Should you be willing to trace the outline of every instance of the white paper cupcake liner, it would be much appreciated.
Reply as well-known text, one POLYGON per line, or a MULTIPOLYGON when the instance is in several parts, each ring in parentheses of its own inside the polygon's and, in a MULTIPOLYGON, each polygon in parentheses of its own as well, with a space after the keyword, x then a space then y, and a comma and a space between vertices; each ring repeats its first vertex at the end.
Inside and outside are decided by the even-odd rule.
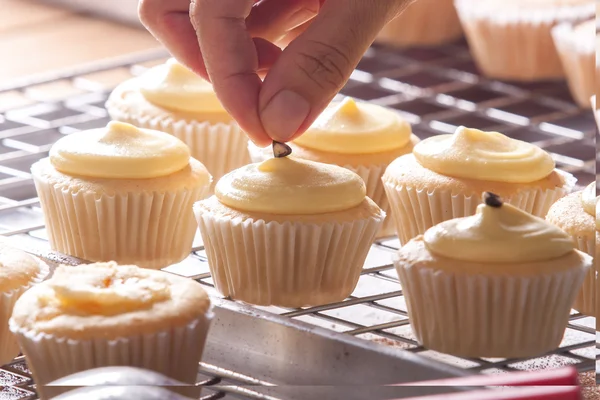
POLYGON ((365 219, 342 223, 311 224, 298 222, 288 222, 282 223, 248 219, 244 220, 216 216, 195 206, 195 212, 204 243, 211 272, 216 288, 225 296, 256 305, 290 307, 315 306, 344 300, 352 293, 358 281, 367 254, 384 217, 385 213, 365 219))
POLYGON ((450 42, 457 39, 462 36, 462 29, 452 0, 420 0, 413 3, 403 11, 401 15, 393 20, 384 27, 379 34, 376 40, 377 42, 388 44, 399 47, 414 46, 432 46, 450 42))
POLYGON ((573 97, 579 105, 584 108, 590 108, 590 97, 595 93, 595 37, 590 37, 589 43, 585 41, 581 41, 573 34, 573 26, 569 24, 561 24, 556 26, 552 30, 552 36, 566 75, 568 84, 573 97))
MULTIPOLYGON (((390 207, 381 179, 387 167, 387 164, 380 164, 376 165, 361 166, 341 165, 340 166, 353 171, 361 177, 365 183, 367 196, 373 200, 387 215, 379 231, 376 236, 376 238, 386 237, 395 235, 395 227, 393 219, 390 213, 390 207)), ((272 157, 272 153, 249 142, 248 147, 250 158, 253 163, 260 163, 272 157)))
MULTIPOLYGON (((413 187, 397 185, 383 178, 383 181, 397 233, 401 243, 404 244, 420 234, 424 234, 426 230, 446 220, 474 215, 477 207, 481 202, 481 194, 468 196, 435 189, 418 189, 413 187)), ((559 199, 571 192, 576 182, 575 178, 570 174, 556 170, 566 179, 563 187, 552 190, 525 190, 502 200, 538 217, 544 218, 552 205, 559 199)))
POLYGON ((40 283, 47 278, 50 272, 49 266, 41 260, 38 260, 40 271, 36 277, 28 284, 18 289, 0 294, 0 365, 6 364, 13 360, 20 352, 19 346, 15 337, 9 329, 9 321, 15 304, 19 297, 28 289, 34 285, 40 283))
POLYGON ((504 275, 471 275, 424 267, 399 265, 397 259, 395 263, 403 290, 413 331, 418 341, 427 349, 462 357, 485 357, 502 358, 531 357, 541 355, 559 346, 566 328, 572 304, 588 269, 582 266, 556 273, 541 276, 523 277, 504 275))
POLYGON ((575 6, 547 7, 525 10, 514 7, 489 7, 479 0, 455 0, 455 5, 473 55, 480 69, 488 76, 502 79, 519 80, 533 80, 559 78, 565 75, 551 36, 551 28, 560 22, 577 23, 595 17, 595 8, 593 3, 575 6))
POLYGON ((47 399, 45 385, 55 380, 78 372, 100 367, 113 366, 125 366, 138 367, 157 372, 186 384, 195 384, 199 366, 212 316, 210 311, 204 316, 194 320, 185 326, 165 329, 164 331, 110 340, 103 339, 89 340, 76 340, 57 337, 53 335, 28 331, 14 326, 11 320, 11 329, 17 337, 32 373, 42 400, 47 399))
POLYGON ((161 118, 157 117, 153 118, 127 113, 119 109, 115 102, 107 104, 112 119, 132 124, 141 128, 157 130, 171 134, 183 141, 190 149, 192 157, 201 162, 208 170, 213 177, 213 187, 222 176, 231 171, 250 163, 248 152, 248 137, 235 122, 212 124, 208 122, 176 120, 170 117, 161 118))
MULTIPOLYGON (((590 268, 585 277, 582 287, 578 294, 574 303, 573 308, 585 315, 592 316, 596 316, 595 303, 595 281, 596 269, 594 265, 594 268, 590 268)), ((575 238, 576 248, 595 258, 595 238, 586 239, 581 237, 575 238)))
POLYGON ((89 261, 115 261, 121 264, 131 264, 146 268, 159 269, 183 260, 189 254, 196 231, 196 227, 192 209, 193 203, 207 195, 208 186, 191 189, 185 189, 170 193, 150 192, 131 193, 110 195, 106 194, 99 195, 81 190, 73 192, 58 186, 54 186, 34 173, 33 178, 44 214, 51 247, 57 251, 89 261))

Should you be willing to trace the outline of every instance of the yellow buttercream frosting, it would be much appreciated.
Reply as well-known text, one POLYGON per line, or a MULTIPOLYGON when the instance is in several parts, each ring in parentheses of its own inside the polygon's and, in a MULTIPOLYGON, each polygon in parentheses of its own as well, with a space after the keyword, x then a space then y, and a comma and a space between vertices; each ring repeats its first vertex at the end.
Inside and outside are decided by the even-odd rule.
POLYGON ((439 135, 428 138, 418 143, 413 150, 414 157, 423 167, 443 175, 455 177, 498 182, 519 183, 531 183, 542 179, 551 174, 555 167, 555 163, 548 153, 536 146, 526 142, 510 138, 498 132, 487 132, 460 126, 453 135, 439 135))
POLYGON ((361 204, 366 196, 366 188, 362 179, 352 171, 338 166, 287 157, 269 159, 260 163, 246 165, 225 175, 215 186, 215 195, 222 204, 241 211, 295 215, 318 214, 346 210, 361 204))
POLYGON ((357 102, 351 98, 347 98, 342 101, 332 103, 328 107, 305 133, 293 141, 296 144, 306 148, 333 153, 346 154, 369 154, 389 151, 404 147, 409 143, 411 136, 411 126, 395 112, 386 108, 377 105, 361 102, 357 102))
POLYGON ((182 170, 189 165, 190 155, 190 150, 181 140, 169 134, 157 131, 137 128, 129 124, 118 122, 110 122, 106 128, 74 133, 58 140, 50 150, 50 160, 55 169, 65 174, 98 178, 131 179, 155 178, 169 175, 182 170))
POLYGON ((423 237, 429 252, 452 259, 473 262, 506 263, 521 263, 551 260, 565 255, 574 250, 574 242, 567 233, 540 218, 531 215, 509 204, 505 203, 498 207, 482 204, 478 206, 476 214, 472 216, 445 221, 427 230, 423 237))
POLYGON ((581 193, 581 197, 582 205, 586 213, 594 217, 596 216, 596 206, 598 198, 596 195, 596 183, 592 181, 581 193))
POLYGON ((225 111, 217 96, 211 84, 172 58, 167 61, 166 63, 153 68, 140 77, 140 91, 145 98, 150 102, 160 107, 174 111, 189 112, 204 112, 225 111))
POLYGON ((119 266, 114 262, 107 262, 74 267, 62 266, 58 267, 48 284, 55 294, 46 301, 59 301, 62 307, 80 315, 114 315, 134 311, 149 309, 154 303, 171 300, 171 293, 169 283, 166 279, 155 274, 151 276, 147 271, 135 266, 119 266))

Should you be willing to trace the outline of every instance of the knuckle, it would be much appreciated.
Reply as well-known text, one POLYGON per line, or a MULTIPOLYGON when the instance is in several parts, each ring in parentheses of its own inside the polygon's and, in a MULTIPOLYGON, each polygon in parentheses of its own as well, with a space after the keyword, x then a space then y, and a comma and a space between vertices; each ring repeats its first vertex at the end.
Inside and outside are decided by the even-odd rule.
POLYGON ((146 26, 156 20, 157 15, 156 15, 159 11, 156 4, 158 2, 155 0, 140 0, 138 4, 138 15, 141 22, 146 26))
POLYGON ((310 80, 322 88, 338 90, 342 88, 352 71, 352 66, 349 58, 342 50, 334 46, 318 41, 312 41, 311 45, 312 47, 310 53, 304 52, 299 53, 298 66, 306 75, 310 80))

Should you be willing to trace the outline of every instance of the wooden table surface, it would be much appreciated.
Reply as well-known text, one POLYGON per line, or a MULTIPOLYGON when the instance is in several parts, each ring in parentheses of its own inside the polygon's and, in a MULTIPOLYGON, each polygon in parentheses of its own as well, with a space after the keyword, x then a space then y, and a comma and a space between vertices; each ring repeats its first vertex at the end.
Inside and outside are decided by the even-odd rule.
POLYGON ((0 0, 0 83, 16 79, 90 63, 99 60, 160 48, 160 44, 145 30, 87 16, 77 14, 69 10, 41 4, 31 0, 0 0))

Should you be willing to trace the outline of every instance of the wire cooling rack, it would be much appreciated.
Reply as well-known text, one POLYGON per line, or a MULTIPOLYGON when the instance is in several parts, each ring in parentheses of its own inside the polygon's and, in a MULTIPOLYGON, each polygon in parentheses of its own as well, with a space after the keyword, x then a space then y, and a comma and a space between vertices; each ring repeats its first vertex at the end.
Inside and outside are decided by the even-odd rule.
MULTIPOLYGON (((595 180, 596 161, 594 140, 596 128, 592 112, 575 106, 564 82, 514 84, 485 79, 478 74, 464 42, 431 49, 395 50, 375 45, 369 50, 341 93, 396 109, 412 124, 414 132, 422 139, 439 133, 452 133, 458 125, 502 132, 512 137, 534 143, 550 153, 558 167, 577 176, 580 188, 595 180)), ((33 81, 0 84, 0 234, 44 243, 47 239, 42 215, 29 170, 32 163, 47 156, 51 145, 62 136, 81 130, 105 126, 109 120, 103 104, 114 85, 164 61, 165 53, 153 53, 96 65, 33 81)), ((582 371, 593 370, 595 357, 595 320, 573 311, 562 345, 552 353, 539 358, 510 360, 500 359, 462 359, 430 351, 419 346, 411 331, 405 301, 390 258, 398 246, 398 240, 391 238, 373 244, 357 288, 351 297, 342 302, 303 309, 261 308, 271 312, 358 337, 397 346, 437 361, 475 372, 491 373, 548 368, 572 364, 582 371)), ((31 379, 23 359, 18 359, 0 372, 1 397, 11 399, 35 399, 31 379)), ((216 296, 202 244, 198 235, 192 254, 182 263, 169 267, 169 271, 196 279, 216 296)), ((231 377, 206 365, 207 375, 215 377, 205 382, 209 386, 231 377)), ((244 391, 235 398, 266 398, 244 391)), ((254 382, 251 377, 231 379, 241 384, 254 382)), ((208 395, 212 399, 226 397, 224 390, 208 395)))

